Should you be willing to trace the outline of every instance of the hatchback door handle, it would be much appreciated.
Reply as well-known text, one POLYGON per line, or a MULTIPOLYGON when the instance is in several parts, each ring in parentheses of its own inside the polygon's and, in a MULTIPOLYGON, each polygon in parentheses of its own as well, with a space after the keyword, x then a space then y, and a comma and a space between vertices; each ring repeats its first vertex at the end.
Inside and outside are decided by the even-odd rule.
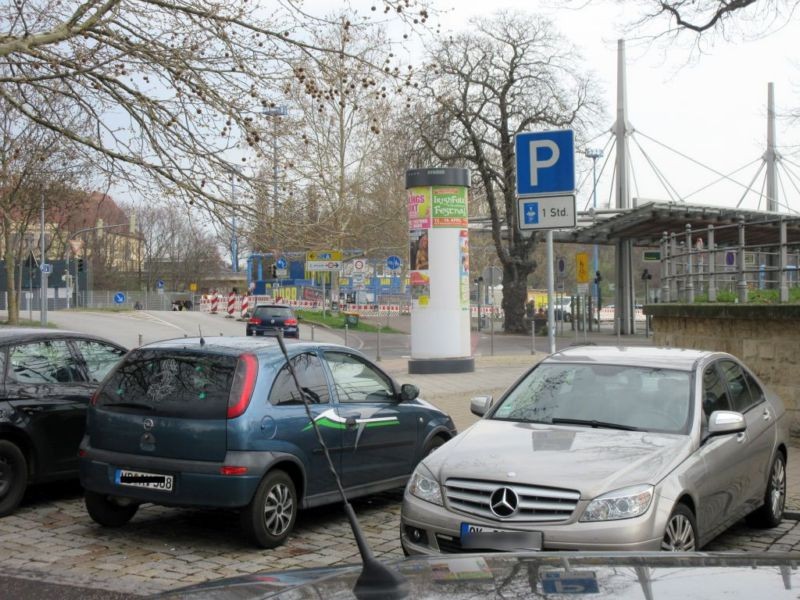
POLYGON ((350 429, 355 428, 357 425, 357 419, 361 416, 359 415, 351 415, 346 418, 345 423, 347 428, 350 429))
POLYGON ((762 416, 763 420, 768 421, 771 419, 771 415, 768 409, 765 409, 762 416))

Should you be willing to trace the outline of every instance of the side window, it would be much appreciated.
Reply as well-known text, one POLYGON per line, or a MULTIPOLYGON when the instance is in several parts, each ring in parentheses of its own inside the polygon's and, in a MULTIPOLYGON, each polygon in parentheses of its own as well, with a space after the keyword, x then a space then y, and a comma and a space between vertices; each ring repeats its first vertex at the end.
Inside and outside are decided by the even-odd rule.
MULTIPOLYGON (((324 404, 330 403, 330 396, 327 381, 321 361, 315 354, 301 354, 291 359, 292 363, 301 386, 306 393, 310 402, 324 404)), ((297 405, 303 403, 287 365, 284 365, 278 373, 269 396, 269 402, 274 405, 297 405)))
POLYGON ((339 402, 344 403, 377 402, 389 402, 394 400, 395 395, 390 381, 381 373, 355 356, 348 354, 331 352, 325 354, 325 360, 332 374, 339 402))
POLYGON ((763 390, 752 375, 750 375, 747 371, 743 370, 744 377, 747 382, 750 392, 753 404, 757 404, 761 402, 765 399, 765 395, 763 390))
POLYGON ((710 416, 713 411, 720 410, 731 410, 731 403, 724 379, 721 377, 720 372, 715 363, 707 367, 703 374, 703 410, 706 417, 710 416))
POLYGON ((125 352, 113 346, 101 342, 85 340, 73 340, 73 343, 83 357, 84 362, 91 382, 99 382, 103 380, 108 373, 120 360, 124 356, 125 352))
POLYGON ((66 341, 60 340, 23 344, 12 347, 9 352, 9 379, 22 384, 66 383, 83 381, 80 371, 66 341))
POLYGON ((758 402, 758 398, 753 398, 750 391, 744 372, 739 365, 729 360, 720 361, 721 370, 730 390, 733 409, 734 410, 744 413, 756 403, 758 402))

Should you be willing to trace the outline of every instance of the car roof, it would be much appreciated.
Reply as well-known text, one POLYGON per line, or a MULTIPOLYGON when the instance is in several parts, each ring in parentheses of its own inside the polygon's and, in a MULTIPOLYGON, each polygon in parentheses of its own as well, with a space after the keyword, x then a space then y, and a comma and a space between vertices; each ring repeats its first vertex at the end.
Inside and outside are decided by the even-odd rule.
POLYGON ((284 304, 279 304, 271 303, 273 304, 266 303, 268 304, 258 304, 257 303, 256 308, 284 308, 291 309, 292 307, 288 305, 284 304))
POLYGON ((119 344, 102 337, 69 330, 17 327, 0 326, 0 343, 12 343, 30 341, 61 339, 69 338, 72 339, 84 339, 100 341, 115 345, 119 347, 124 347, 119 344))
POLYGON ((608 364, 624 366, 636 366, 688 371, 693 370, 698 361, 716 353, 700 350, 662 347, 632 346, 604 346, 582 345, 568 348, 558 352, 545 359, 543 362, 566 362, 570 363, 583 362, 598 364, 608 364))
MULTIPOLYGON (((243 353, 250 353, 266 358, 278 358, 282 353, 276 338, 268 337, 221 336, 207 336, 209 337, 178 338, 154 342, 140 348, 144 349, 187 350, 216 354, 239 355, 243 353)), ((352 353, 360 355, 360 353, 350 348, 334 344, 288 341, 284 341, 287 347, 287 352, 291 355, 307 351, 331 349, 345 350, 352 353)))

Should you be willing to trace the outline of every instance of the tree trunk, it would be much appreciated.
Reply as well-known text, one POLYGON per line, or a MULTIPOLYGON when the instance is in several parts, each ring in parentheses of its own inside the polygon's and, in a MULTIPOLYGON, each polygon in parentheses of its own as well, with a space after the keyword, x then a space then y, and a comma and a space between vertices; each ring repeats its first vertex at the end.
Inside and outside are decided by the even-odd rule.
POLYGON ((5 253, 4 258, 5 262, 7 286, 7 312, 8 316, 7 323, 10 325, 19 325, 19 308, 16 291, 16 285, 15 270, 16 262, 13 250, 11 247, 11 221, 6 217, 3 218, 3 233, 5 253))
POLYGON ((505 264, 503 268, 503 299, 502 306, 504 313, 504 332, 509 333, 529 333, 528 323, 525 318, 525 304, 527 300, 527 277, 534 269, 533 265, 505 264))

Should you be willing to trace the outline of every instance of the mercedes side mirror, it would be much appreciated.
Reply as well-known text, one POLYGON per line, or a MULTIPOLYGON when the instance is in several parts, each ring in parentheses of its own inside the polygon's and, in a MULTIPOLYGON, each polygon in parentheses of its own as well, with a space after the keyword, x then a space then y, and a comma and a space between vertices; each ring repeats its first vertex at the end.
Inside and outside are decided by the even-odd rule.
POLYGON ((470 409, 472 413, 478 416, 484 416, 491 406, 493 402, 493 397, 490 395, 486 396, 480 396, 472 398, 470 404, 470 409))
POLYGON ((744 417, 741 413, 733 411, 713 411, 709 418, 708 433, 709 437, 735 433, 740 433, 746 431, 746 422, 744 417))

